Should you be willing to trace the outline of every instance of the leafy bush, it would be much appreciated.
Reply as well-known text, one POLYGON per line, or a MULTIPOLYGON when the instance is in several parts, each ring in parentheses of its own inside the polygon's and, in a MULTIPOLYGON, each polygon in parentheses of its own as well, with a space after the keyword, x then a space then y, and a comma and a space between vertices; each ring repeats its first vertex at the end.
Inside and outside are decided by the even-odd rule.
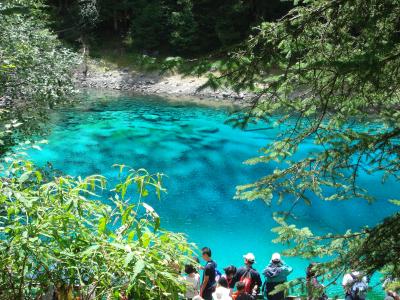
POLYGON ((74 91, 72 80, 72 71, 79 61, 79 56, 64 47, 54 34, 46 28, 48 16, 43 12, 43 1, 23 0, 13 0, 0 3, 0 107, 8 110, 1 110, 1 125, 6 125, 5 130, 0 133, 2 140, 0 144, 0 155, 4 155, 11 147, 21 141, 17 134, 9 135, 10 127, 15 128, 16 123, 21 125, 14 132, 23 133, 25 137, 37 132, 41 123, 47 118, 48 108, 61 102, 65 102, 74 91))
POLYGON ((133 299, 174 299, 185 287, 178 278, 179 266, 188 260, 192 252, 191 247, 181 234, 173 233, 160 229, 160 219, 154 209, 142 200, 153 190, 158 197, 163 190, 161 184, 162 174, 152 175, 142 169, 134 171, 120 165, 120 181, 113 189, 106 189, 106 177, 95 175, 84 178, 66 176, 54 178, 38 169, 29 161, 15 160, 2 170, 3 176, 0 181, 0 299, 34 299, 53 289, 61 299, 72 299, 73 295, 86 299, 118 299, 124 293, 133 299), (99 201, 108 198, 107 203, 99 201))
POLYGON ((41 11, 40 1, 22 0, 24 1, 9 1, 5 4, 0 4, 0 100, 40 102, 51 105, 65 99, 72 91, 71 70, 78 62, 78 57, 62 45, 55 35, 46 28, 46 15, 41 11))

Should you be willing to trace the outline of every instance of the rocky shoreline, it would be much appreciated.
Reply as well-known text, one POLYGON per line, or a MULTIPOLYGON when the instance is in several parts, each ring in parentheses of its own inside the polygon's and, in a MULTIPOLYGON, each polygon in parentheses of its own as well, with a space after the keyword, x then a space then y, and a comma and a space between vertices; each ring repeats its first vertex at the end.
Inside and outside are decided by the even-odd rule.
POLYGON ((161 75, 154 73, 142 73, 131 71, 127 69, 101 70, 89 68, 86 72, 75 72, 75 82, 78 87, 103 89, 123 91, 130 91, 141 94, 150 95, 157 95, 169 97, 181 97, 201 99, 207 99, 222 102, 228 101, 233 104, 242 105, 248 104, 253 97, 253 93, 239 93, 226 89, 214 90, 207 88, 200 91, 197 89, 205 83, 207 79, 203 77, 183 77, 180 75, 161 75))

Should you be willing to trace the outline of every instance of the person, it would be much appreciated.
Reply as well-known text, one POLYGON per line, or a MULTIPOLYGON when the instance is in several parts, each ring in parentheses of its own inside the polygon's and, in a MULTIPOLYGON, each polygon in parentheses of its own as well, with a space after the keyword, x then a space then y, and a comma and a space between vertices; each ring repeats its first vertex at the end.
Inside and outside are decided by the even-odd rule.
POLYGON ((396 291, 392 290, 389 288, 391 283, 395 281, 397 282, 400 281, 396 278, 394 279, 391 277, 389 277, 385 279, 382 285, 382 287, 384 290, 386 294, 384 300, 400 300, 400 296, 396 291))
POLYGON ((192 264, 188 264, 186 265, 185 266, 185 270, 186 275, 184 278, 187 285, 187 289, 185 295, 185 299, 191 299, 198 295, 199 295, 200 283, 200 276, 197 272, 195 268, 192 264))
POLYGON ((342 281, 342 285, 345 292, 345 300, 365 300, 366 298, 367 293, 368 289, 368 278, 358 271, 352 270, 352 272, 345 274, 342 281))
POLYGON ((253 253, 248 253, 243 256, 245 266, 239 268, 233 278, 234 285, 238 281, 244 282, 245 286, 245 292, 250 294, 255 297, 259 292, 262 283, 260 275, 253 267, 253 265, 255 262, 255 257, 253 253))
POLYGON ((236 287, 237 291, 233 293, 232 298, 234 300, 255 300, 256 298, 249 294, 245 291, 245 283, 240 281, 236 283, 236 287))
POLYGON ((202 250, 202 257, 206 262, 206 264, 203 270, 203 277, 202 284, 200 290, 200 295, 203 299, 208 300, 212 300, 212 294, 214 291, 216 283, 215 279, 216 277, 216 268, 217 266, 215 262, 211 259, 212 254, 211 249, 207 247, 203 247, 202 250))
POLYGON ((327 300, 328 298, 326 294, 324 292, 324 287, 318 280, 316 271, 317 263, 313 262, 312 261, 307 268, 306 273, 306 281, 307 293, 308 295, 307 300, 327 300))
POLYGON ((228 287, 231 289, 235 288, 234 287, 234 285, 233 278, 237 271, 237 268, 235 266, 231 265, 225 268, 224 269, 224 274, 221 276, 226 279, 228 283, 228 287))
POLYGON ((290 266, 286 265, 282 259, 279 253, 274 253, 271 258, 271 260, 267 267, 263 271, 266 280, 265 283, 264 290, 263 288, 264 299, 273 300, 282 300, 285 298, 284 291, 279 292, 274 294, 269 294, 274 290, 276 286, 285 283, 287 280, 287 276, 294 270, 290 266))
POLYGON ((400 295, 398 295, 395 291, 389 290, 387 290, 386 293, 384 300, 400 300, 400 295))
POLYGON ((218 281, 218 283, 214 293, 212 295, 212 299, 215 300, 232 300, 230 293, 231 291, 228 286, 228 282, 225 277, 220 277, 218 281))

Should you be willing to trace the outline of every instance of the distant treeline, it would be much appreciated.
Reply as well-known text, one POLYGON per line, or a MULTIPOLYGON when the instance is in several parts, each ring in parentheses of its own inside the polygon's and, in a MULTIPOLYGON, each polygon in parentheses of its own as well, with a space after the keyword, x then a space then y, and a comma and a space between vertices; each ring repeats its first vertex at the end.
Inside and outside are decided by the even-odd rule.
POLYGON ((292 6, 292 1, 270 0, 119 0, 47 0, 54 19, 53 24, 61 37, 72 42, 86 42, 93 43, 110 39, 135 48, 142 51, 154 54, 183 55, 189 56, 203 54, 233 45, 241 41, 252 32, 252 28, 261 22, 275 20, 285 14, 292 6))

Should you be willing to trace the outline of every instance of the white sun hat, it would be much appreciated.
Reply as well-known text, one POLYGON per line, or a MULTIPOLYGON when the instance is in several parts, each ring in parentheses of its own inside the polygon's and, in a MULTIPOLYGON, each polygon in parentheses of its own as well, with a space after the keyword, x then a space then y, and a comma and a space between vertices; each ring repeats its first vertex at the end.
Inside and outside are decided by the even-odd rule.
POLYGON ((248 253, 244 255, 243 254, 243 258, 245 258, 245 259, 254 263, 255 261, 255 257, 253 253, 248 253))
POLYGON ((278 261, 279 260, 280 262, 281 258, 281 257, 279 253, 273 253, 271 259, 273 261, 278 261))

